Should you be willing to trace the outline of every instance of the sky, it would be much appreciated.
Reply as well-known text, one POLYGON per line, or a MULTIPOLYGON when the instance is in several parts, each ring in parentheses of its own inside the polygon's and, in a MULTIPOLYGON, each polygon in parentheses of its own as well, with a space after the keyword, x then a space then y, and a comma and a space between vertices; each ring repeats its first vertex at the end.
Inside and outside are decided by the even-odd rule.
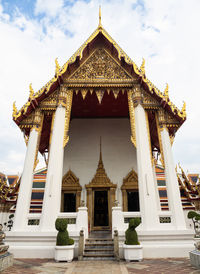
MULTIPOLYGON (((184 101, 186 101, 187 111, 187 120, 177 132, 173 146, 173 151, 175 164, 180 163, 186 172, 193 173, 200 173, 200 93, 199 89, 200 67, 200 0, 84 0, 68 0, 0 0, 0 140, 0 172, 7 174, 16 174, 22 172, 26 149, 23 135, 12 119, 12 107, 14 100, 18 109, 26 102, 29 96, 29 86, 31 82, 34 92, 38 90, 54 76, 55 70, 55 57, 58 61, 61 67, 98 26, 98 9, 101 4, 102 16, 102 25, 114 39, 139 67, 143 57, 146 61, 146 75, 162 92, 168 82, 170 99, 181 110, 184 101)), ((43 167, 45 163, 41 160, 37 168, 43 167)))

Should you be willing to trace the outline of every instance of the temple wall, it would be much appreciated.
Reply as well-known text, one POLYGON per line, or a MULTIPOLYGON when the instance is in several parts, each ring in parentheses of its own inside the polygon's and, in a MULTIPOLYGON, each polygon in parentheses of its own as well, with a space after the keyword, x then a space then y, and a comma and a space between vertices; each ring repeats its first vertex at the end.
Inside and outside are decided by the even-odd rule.
MULTIPOLYGON (((69 142, 65 148, 64 155, 63 176, 70 168, 79 179, 82 187, 90 182, 95 174, 99 160, 100 144, 100 135, 102 140, 102 155, 104 166, 108 176, 113 183, 121 187, 124 178, 132 168, 137 172, 136 154, 136 150, 132 144, 130 138, 131 133, 130 130, 130 124, 129 119, 73 119, 70 125, 69 142)), ((117 199, 121 202, 121 196, 119 193, 117 199)))

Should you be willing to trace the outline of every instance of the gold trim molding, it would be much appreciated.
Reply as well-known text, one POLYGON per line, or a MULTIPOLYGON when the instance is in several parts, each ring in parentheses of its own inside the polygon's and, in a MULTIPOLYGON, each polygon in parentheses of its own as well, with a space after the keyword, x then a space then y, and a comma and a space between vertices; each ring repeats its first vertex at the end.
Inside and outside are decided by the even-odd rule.
POLYGON ((128 92, 128 98, 129 114, 130 118, 131 132, 131 141, 135 147, 136 149, 136 138, 135 125, 135 121, 134 106, 132 96, 133 96, 133 92, 134 91, 130 90, 128 92))

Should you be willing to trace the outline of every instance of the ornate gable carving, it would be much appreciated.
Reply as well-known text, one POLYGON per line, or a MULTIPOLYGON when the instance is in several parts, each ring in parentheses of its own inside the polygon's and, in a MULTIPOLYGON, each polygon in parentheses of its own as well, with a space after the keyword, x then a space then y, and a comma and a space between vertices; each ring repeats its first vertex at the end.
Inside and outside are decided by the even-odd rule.
POLYGON ((69 170, 64 176, 62 182, 62 190, 77 190, 81 191, 82 189, 82 188, 79 183, 79 180, 71 170, 69 168, 69 170))
POLYGON ((122 185, 121 190, 127 190, 138 189, 138 177, 137 173, 133 170, 131 170, 128 174, 123 180, 123 184, 122 185))
POLYGON ((131 77, 126 73, 124 69, 121 68, 117 62, 115 62, 113 58, 109 56, 107 52, 103 49, 97 49, 81 67, 69 78, 73 80, 78 79, 84 79, 88 80, 95 79, 130 79, 131 77))

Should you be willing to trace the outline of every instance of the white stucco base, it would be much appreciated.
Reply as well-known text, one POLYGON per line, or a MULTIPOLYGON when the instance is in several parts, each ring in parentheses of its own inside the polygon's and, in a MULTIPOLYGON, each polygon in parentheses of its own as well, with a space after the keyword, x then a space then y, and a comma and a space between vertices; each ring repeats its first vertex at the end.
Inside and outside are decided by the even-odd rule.
MULTIPOLYGON (((170 230, 165 230, 161 231, 138 231, 139 240, 143 247, 143 258, 153 258, 182 257, 189 257, 189 252, 194 249, 193 231, 189 230, 170 230)), ((14 258, 54 258, 56 242, 56 230, 55 233, 53 232, 6 232, 6 244, 9 244, 10 248, 9 251, 14 254, 14 258)), ((122 234, 120 231, 119 238, 119 252, 120 258, 124 258, 123 245, 125 240, 124 233, 122 234)), ((78 256, 78 243, 79 235, 77 234, 70 233, 70 237, 72 237, 75 241, 75 258, 79 257, 78 256)))
MULTIPOLYGON (((194 249, 193 231, 187 230, 180 231, 176 230, 167 231, 138 231, 139 242, 143 247, 143 258, 157 258, 178 257, 188 257, 190 251, 194 249)), ((123 245, 125 240, 125 236, 119 235, 119 254, 122 259, 124 255, 123 250, 123 245)))
MULTIPOLYGON (((54 258, 55 254, 56 240, 57 231, 53 232, 6 232, 6 242, 9 246, 9 252, 13 254, 15 259, 16 258, 54 258)), ((79 236, 76 232, 76 235, 72 233, 70 233, 70 237, 74 238, 75 244, 75 248, 74 253, 75 257, 78 257, 78 242, 79 236)))

